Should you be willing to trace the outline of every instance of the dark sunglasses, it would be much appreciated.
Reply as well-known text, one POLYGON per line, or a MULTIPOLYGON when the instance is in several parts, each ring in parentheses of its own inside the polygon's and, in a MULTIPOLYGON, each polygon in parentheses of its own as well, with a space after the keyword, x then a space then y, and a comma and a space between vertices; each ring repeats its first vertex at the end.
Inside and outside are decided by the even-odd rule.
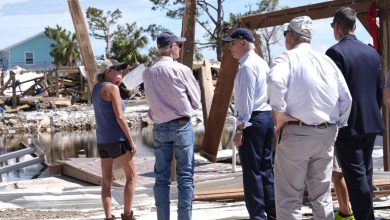
POLYGON ((289 31, 290 30, 285 30, 283 33, 284 37, 286 37, 286 36, 289 31))
POLYGON ((170 47, 171 49, 174 44, 180 48, 182 48, 183 44, 181 43, 174 43, 173 45, 172 43, 170 47))
POLYGON ((330 24, 332 28, 334 28, 334 24, 336 23, 332 22, 330 24))

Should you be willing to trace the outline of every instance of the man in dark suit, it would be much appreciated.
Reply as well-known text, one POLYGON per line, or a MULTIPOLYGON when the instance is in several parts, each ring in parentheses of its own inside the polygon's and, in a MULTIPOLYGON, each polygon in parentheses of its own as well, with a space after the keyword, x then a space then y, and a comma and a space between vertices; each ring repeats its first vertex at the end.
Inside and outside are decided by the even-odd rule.
POLYGON ((336 153, 338 157, 347 186, 350 200, 355 219, 360 220, 374 220, 373 201, 373 192, 372 178, 373 170, 372 155, 374 143, 376 136, 384 131, 384 123, 381 116, 380 110, 383 96, 382 89, 380 69, 381 63, 378 53, 371 47, 358 40, 354 34, 356 26, 356 12, 352 9, 348 7, 343 7, 337 11, 331 24, 334 32, 334 36, 338 43, 330 48, 326 53, 336 64, 340 69, 344 76, 352 96, 352 106, 350 115, 348 121, 348 126, 340 129, 335 145, 336 153))

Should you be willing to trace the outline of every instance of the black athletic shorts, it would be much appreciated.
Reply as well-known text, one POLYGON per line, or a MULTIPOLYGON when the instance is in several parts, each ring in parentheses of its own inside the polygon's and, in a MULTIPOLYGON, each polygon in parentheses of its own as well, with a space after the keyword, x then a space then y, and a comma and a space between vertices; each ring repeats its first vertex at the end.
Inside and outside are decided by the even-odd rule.
POLYGON ((131 147, 128 141, 119 141, 121 142, 108 143, 100 144, 98 143, 97 145, 100 158, 112 158, 114 159, 126 153, 127 149, 129 151, 131 151, 131 147))

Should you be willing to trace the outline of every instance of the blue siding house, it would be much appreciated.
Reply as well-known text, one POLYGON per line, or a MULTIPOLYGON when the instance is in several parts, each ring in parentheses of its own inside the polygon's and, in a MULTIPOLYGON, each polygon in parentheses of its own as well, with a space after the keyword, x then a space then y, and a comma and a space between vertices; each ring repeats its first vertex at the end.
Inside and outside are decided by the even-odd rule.
POLYGON ((38 34, 20 42, 6 48, 0 50, 0 69, 5 70, 12 68, 16 66, 19 66, 27 70, 34 71, 43 71, 55 68, 55 65, 52 63, 54 59, 50 55, 51 48, 50 47, 51 44, 55 43, 55 41, 45 36, 44 31, 38 34))

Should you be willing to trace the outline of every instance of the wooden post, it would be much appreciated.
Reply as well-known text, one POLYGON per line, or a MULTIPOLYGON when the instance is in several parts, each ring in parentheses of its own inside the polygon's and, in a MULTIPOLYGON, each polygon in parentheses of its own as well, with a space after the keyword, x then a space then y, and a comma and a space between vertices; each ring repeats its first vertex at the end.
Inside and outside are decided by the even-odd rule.
MULTIPOLYGON (((81 95, 85 95, 85 94, 84 90, 85 92, 84 78, 80 70, 79 75, 79 81, 80 79, 79 86, 79 90, 81 95)), ((87 98, 89 98, 88 96, 87 98)))
POLYGON ((218 151, 219 145, 221 138, 224 125, 233 90, 234 80, 237 73, 238 67, 238 61, 233 58, 229 49, 229 45, 225 45, 223 51, 223 55, 222 59, 220 72, 215 89, 209 116, 206 127, 204 139, 202 144, 201 155, 208 159, 210 161, 215 162, 218 151))
MULTIPOLYGON (((97 68, 96 63, 91 45, 89 38, 88 30, 84 19, 79 0, 68 0, 68 3, 73 22, 76 34, 77 39, 80 47, 83 63, 86 70, 88 74, 88 87, 90 91, 93 88, 95 79, 95 75, 97 72, 97 68)), ((88 96, 88 103, 90 103, 89 98, 88 96)))
POLYGON ((0 87, 3 87, 4 85, 4 77, 5 79, 4 75, 5 75, 3 70, 1 71, 0 82, 0 87))
POLYGON ((15 73, 11 72, 10 71, 10 75, 12 80, 12 85, 11 83, 12 87, 12 109, 16 109, 17 105, 16 89, 16 84, 15 73))
POLYGON ((199 73, 201 95, 202 103, 202 109, 203 113, 204 125, 206 126, 211 106, 214 93, 213 87, 212 80, 211 66, 209 61, 205 60, 203 65, 200 70, 200 75, 199 73))
POLYGON ((196 8, 197 0, 186 0, 186 5, 184 14, 182 22, 182 36, 186 37, 186 43, 185 41, 182 48, 181 57, 181 63, 187 66, 191 69, 193 68, 194 43, 195 39, 195 34, 196 12, 196 8))
MULTIPOLYGON (((390 38, 390 2, 387 0, 376 1, 380 11, 379 15, 380 25, 380 52, 382 56, 382 71, 383 79, 386 80, 387 78, 387 71, 389 70, 390 56, 390 46, 389 42, 390 38)), ((386 130, 383 134, 383 155, 384 171, 390 171, 390 118, 389 109, 384 105, 382 105, 382 114, 385 121, 386 130)))
POLYGON ((55 73, 55 77, 56 79, 55 80, 55 84, 56 86, 55 87, 56 97, 59 97, 59 79, 58 72, 56 69, 55 73))

